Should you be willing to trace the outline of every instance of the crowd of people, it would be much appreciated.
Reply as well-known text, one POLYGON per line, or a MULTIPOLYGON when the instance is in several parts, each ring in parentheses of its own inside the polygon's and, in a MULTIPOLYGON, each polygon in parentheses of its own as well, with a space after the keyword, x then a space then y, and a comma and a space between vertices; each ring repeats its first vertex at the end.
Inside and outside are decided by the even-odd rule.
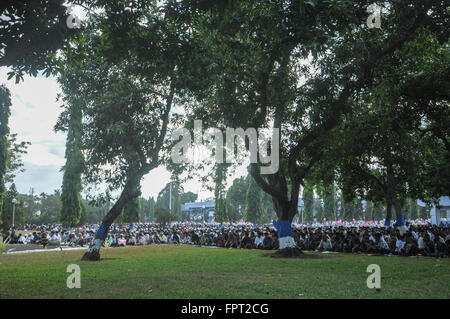
MULTIPOLYGON (((297 224, 292 225, 293 237, 298 247, 306 251, 320 251, 373 254, 411 256, 450 257, 450 227, 442 225, 437 226, 427 222, 409 224, 406 230, 402 231, 395 227, 385 227, 381 224, 373 223, 355 222, 351 223, 297 224)), ((167 225, 153 223, 121 224, 113 224, 110 228, 104 245, 108 247, 160 244, 181 244, 230 248, 263 249, 271 250, 280 248, 277 231, 272 224, 257 225, 242 223, 238 224, 200 223, 174 223, 167 225)), ((46 246, 58 246, 80 247, 89 246, 94 238, 99 225, 88 225, 67 230, 57 223, 52 225, 25 225, 25 232, 11 234, 12 238, 10 243, 23 244, 36 244, 46 246)))

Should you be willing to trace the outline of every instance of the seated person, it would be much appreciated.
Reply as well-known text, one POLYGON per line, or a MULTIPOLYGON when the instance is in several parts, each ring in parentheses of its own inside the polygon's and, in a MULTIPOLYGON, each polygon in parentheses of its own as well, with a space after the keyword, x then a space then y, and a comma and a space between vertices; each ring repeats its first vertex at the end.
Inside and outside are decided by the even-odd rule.
POLYGON ((269 250, 273 248, 273 240, 271 236, 269 236, 269 233, 265 233, 265 236, 263 242, 263 247, 261 248, 269 250))
POLYGON ((331 251, 333 247, 331 243, 331 241, 328 235, 324 234, 316 250, 323 251, 331 251))

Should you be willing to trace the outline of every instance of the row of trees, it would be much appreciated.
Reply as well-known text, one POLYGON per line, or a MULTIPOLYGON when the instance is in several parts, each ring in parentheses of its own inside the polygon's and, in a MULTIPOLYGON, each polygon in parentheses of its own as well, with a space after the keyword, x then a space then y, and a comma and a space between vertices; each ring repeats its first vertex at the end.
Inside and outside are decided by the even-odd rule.
MULTIPOLYGON (((44 224, 61 223, 61 213, 63 205, 62 194, 60 190, 56 190, 53 194, 47 194, 45 193, 37 194, 31 189, 28 194, 22 194, 17 191, 14 182, 6 192, 4 197, 3 212, 2 217, 4 229, 10 229, 12 221, 12 198, 17 198, 17 203, 15 206, 15 225, 20 227, 26 224, 44 224)), ((146 222, 155 221, 155 200, 151 197, 147 199, 140 197, 137 204, 131 209, 127 206, 117 220, 118 223, 123 223, 146 222), (137 211, 132 210, 137 206, 137 211)), ((83 213, 77 223, 71 226, 80 226, 86 223, 99 223, 109 210, 112 203, 107 203, 100 205, 95 205, 86 199, 82 198, 81 202, 84 208, 83 213)))
POLYGON ((249 175, 234 179, 232 184, 225 193, 224 200, 224 206, 221 212, 217 205, 217 199, 215 199, 216 204, 215 215, 215 222, 236 222, 242 220, 254 223, 266 223, 271 221, 275 216, 271 199, 269 195, 262 191, 262 190, 250 175, 249 175))
MULTIPOLYGON (((106 182, 109 192, 120 189, 121 193, 104 218, 94 244, 85 255, 85 259, 99 259, 99 250, 111 223, 119 217, 126 204, 140 196, 140 182, 143 176, 161 164, 168 164, 175 174, 185 170, 200 170, 191 163, 171 163, 169 155, 174 142, 166 139, 172 128, 181 126, 192 128, 194 120, 199 119, 208 127, 276 128, 280 130, 278 160, 280 169, 269 174, 261 174, 262 161, 251 163, 250 173, 260 188, 270 196, 278 219, 281 238, 290 236, 290 222, 297 213, 300 186, 309 183, 327 188, 335 184, 342 190, 344 203, 358 196, 374 203, 385 202, 387 219, 391 218, 393 209, 399 217, 407 198, 433 199, 449 192, 448 80, 449 76, 448 31, 448 9, 444 1, 403 0, 384 3, 381 29, 371 29, 366 25, 368 4, 364 1, 235 1, 225 2, 203 1, 115 1, 81 0, 90 9, 86 23, 64 48, 56 67, 66 110, 61 119, 61 128, 69 129, 74 108, 81 107, 83 129, 80 135, 83 158, 83 179, 88 184, 106 182), (182 112, 175 110, 175 104, 184 107, 182 112)), ((224 189, 216 186, 218 212, 226 213, 224 189)), ((224 165, 211 175, 220 186, 229 167, 224 165)), ((216 147, 215 154, 225 153, 216 147)), ((234 156, 235 150, 226 150, 234 156)))
MULTIPOLYGON (((335 221, 339 220, 346 221, 358 220, 375 221, 380 221, 385 219, 386 215, 386 205, 382 203, 375 203, 364 200, 359 197, 354 198, 350 201, 343 201, 342 192, 337 193, 334 185, 326 189, 318 187, 315 191, 313 187, 304 187, 302 195, 303 206, 302 209, 302 215, 298 217, 301 222, 303 216, 303 222, 321 222, 325 219, 328 221, 335 221)), ((402 209, 402 213, 405 218, 415 220, 420 218, 425 219, 429 219, 429 208, 419 206, 416 200, 408 199, 402 209)))

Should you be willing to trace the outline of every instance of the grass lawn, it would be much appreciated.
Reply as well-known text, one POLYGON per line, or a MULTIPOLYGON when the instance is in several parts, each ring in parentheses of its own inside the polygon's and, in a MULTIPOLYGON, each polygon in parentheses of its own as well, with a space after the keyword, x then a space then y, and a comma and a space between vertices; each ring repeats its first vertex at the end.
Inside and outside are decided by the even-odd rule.
POLYGON ((84 250, 76 251, 0 255, 0 298, 257 298, 450 298, 450 260, 425 258, 385 257, 344 254, 329 254, 338 258, 316 259, 282 259, 262 257, 267 251, 230 249, 213 249, 184 246, 153 245, 141 247, 130 247, 103 249, 101 253, 103 260, 96 262, 84 262, 80 260, 84 250), (366 281, 369 275, 366 271, 368 264, 378 264, 381 268, 381 291, 367 288, 366 281), (66 271, 69 264, 79 264, 81 271, 81 288, 68 289, 66 285, 67 277, 71 274, 66 271))

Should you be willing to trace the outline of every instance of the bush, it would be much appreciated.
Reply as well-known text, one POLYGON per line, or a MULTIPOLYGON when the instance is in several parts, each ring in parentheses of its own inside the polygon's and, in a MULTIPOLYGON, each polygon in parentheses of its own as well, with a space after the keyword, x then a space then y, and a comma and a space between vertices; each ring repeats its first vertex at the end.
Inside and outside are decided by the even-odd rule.
POLYGON ((0 235, 0 253, 2 253, 6 252, 6 250, 7 246, 10 241, 10 237, 8 237, 4 240, 2 235, 0 235))

